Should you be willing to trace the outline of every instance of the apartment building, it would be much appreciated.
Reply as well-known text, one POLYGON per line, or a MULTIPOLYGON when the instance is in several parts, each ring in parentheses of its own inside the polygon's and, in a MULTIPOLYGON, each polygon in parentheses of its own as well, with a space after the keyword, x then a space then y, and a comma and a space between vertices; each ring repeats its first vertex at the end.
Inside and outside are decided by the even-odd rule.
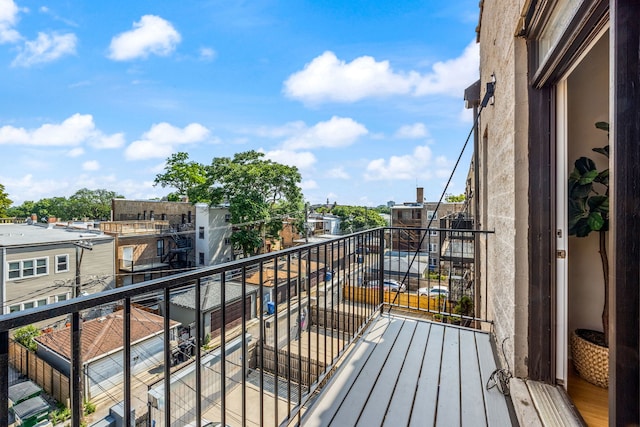
POLYGON ((82 294, 90 294, 113 288, 115 284, 114 245, 114 238, 104 234, 94 228, 92 223, 56 223, 45 224, 30 221, 20 224, 0 223, 0 299, 2 303, 2 313, 5 314, 66 300, 82 294))

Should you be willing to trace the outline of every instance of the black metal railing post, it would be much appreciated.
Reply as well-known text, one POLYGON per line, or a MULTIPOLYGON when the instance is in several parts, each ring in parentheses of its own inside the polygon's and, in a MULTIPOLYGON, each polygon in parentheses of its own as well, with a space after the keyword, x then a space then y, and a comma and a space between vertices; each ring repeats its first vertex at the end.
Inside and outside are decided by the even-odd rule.
POLYGON ((71 387, 71 403, 72 427, 80 427, 82 419, 82 409, 83 405, 82 398, 82 375, 81 330, 81 320, 79 311, 74 311, 71 316, 71 332, 70 336, 71 342, 71 371, 70 375, 71 387))
POLYGON ((0 405, 0 424, 4 419, 8 424, 9 414, 9 405, 7 404, 9 401, 9 330, 0 331, 0 402, 8 402, 0 405))
POLYGON ((131 427, 131 411, 132 407, 131 402, 131 375, 132 377, 131 367, 131 302, 130 298, 125 298, 124 302, 123 315, 123 367, 124 399, 124 410, 123 414, 125 418, 124 422, 126 427, 131 427))
POLYGON ((195 410, 196 414, 196 427, 201 427, 202 419, 202 399, 199 397, 202 396, 202 347, 203 343, 202 316, 202 304, 201 296, 202 278, 197 278, 195 286, 195 350, 196 373, 195 384, 196 406, 195 410))

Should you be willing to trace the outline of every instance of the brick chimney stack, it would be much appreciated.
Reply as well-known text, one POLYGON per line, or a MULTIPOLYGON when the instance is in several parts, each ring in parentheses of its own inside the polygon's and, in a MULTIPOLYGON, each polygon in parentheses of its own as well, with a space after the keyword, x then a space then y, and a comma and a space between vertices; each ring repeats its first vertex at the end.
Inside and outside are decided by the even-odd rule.
POLYGON ((423 187, 417 187, 417 194, 416 199, 417 203, 423 203, 424 201, 424 191, 423 187))

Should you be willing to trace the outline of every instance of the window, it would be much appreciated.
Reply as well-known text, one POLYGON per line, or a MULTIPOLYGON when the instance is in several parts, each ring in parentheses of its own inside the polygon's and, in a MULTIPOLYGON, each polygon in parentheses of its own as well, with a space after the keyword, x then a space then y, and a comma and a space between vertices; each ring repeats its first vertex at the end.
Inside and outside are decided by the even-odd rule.
POLYGON ((188 223, 192 223, 192 212, 190 211, 188 211, 188 223))
POLYGON ((44 275, 48 275, 48 258, 39 258, 37 259, 14 261, 8 263, 8 279, 17 279, 44 275))
POLYGON ((231 216, 230 214, 225 214, 225 222, 230 222, 231 216))
POLYGON ((435 216, 436 212, 434 211, 427 211, 427 220, 431 220, 435 216))
POLYGON ((199 239, 204 239, 204 227, 199 227, 199 239))
POLYGON ((438 248, 438 244, 436 243, 429 243, 429 252, 437 252, 438 248))
POLYGON ((19 278, 20 276, 20 262, 11 262, 9 263, 8 272, 8 278, 10 279, 19 278))
POLYGON ((231 239, 229 238, 225 238, 224 240, 224 244, 226 245, 230 245, 231 243, 231 239))
POLYGON ((68 253, 63 255, 56 255, 56 273, 64 272, 69 271, 69 257, 68 253))
POLYGON ((430 266, 435 267, 437 266, 437 261, 439 261, 435 258, 429 258, 429 264, 430 266))
POLYGON ((438 236, 438 231, 436 230, 430 230, 430 235, 433 236, 438 236))
POLYGON ((163 239, 159 239, 158 241, 157 239, 157 256, 159 257, 163 255, 164 255, 164 241, 163 239))
POLYGON ((69 294, 67 293, 62 293, 64 294, 59 294, 54 297, 56 302, 58 302, 65 301, 69 299, 69 294))
POLYGON ((204 265, 205 261, 204 253, 203 252, 199 252, 199 265, 204 265))
POLYGON ((152 279, 152 274, 150 273, 145 273, 144 276, 144 281, 148 281, 152 279))
POLYGON ((152 209, 150 212, 150 220, 152 220, 152 222, 155 218, 154 212, 152 209))
POLYGON ((46 305, 48 304, 48 299, 46 298, 42 298, 38 300, 27 301, 19 304, 11 305, 9 308, 10 313, 29 309, 46 305))

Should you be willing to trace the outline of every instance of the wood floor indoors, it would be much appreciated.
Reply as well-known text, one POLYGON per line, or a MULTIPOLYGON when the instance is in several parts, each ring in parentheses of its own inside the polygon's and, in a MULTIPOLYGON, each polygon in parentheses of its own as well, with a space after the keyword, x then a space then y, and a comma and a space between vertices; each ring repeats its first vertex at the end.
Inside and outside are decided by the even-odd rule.
POLYGON ((570 371, 568 386, 568 393, 586 423, 589 427, 608 426, 608 390, 594 385, 579 377, 572 367, 570 371))

